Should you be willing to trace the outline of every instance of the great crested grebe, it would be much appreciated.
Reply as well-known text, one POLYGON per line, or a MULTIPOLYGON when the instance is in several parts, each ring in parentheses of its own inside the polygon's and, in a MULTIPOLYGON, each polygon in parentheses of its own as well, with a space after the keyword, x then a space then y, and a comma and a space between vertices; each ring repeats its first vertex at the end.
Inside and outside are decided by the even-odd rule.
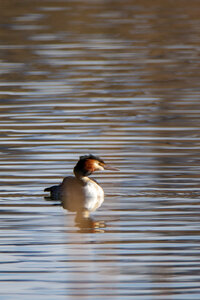
POLYGON ((104 200, 104 192, 101 186, 94 180, 88 177, 90 175, 95 171, 107 169, 117 171, 118 169, 112 167, 104 163, 104 161, 100 158, 91 154, 89 155, 81 156, 73 170, 75 176, 69 176, 64 178, 61 184, 47 188, 43 191, 49 191, 51 199, 61 200, 64 208, 70 211, 76 212, 78 217, 89 218, 90 213, 94 211, 101 206, 104 200))

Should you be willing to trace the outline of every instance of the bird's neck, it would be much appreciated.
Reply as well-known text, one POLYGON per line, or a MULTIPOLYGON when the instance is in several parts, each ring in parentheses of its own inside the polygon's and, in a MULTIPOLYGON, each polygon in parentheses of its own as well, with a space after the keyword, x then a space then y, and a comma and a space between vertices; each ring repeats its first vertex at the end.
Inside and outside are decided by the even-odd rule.
POLYGON ((88 180, 88 175, 91 175, 87 173, 89 172, 85 172, 75 167, 73 171, 74 171, 74 174, 77 179, 84 182, 88 180))

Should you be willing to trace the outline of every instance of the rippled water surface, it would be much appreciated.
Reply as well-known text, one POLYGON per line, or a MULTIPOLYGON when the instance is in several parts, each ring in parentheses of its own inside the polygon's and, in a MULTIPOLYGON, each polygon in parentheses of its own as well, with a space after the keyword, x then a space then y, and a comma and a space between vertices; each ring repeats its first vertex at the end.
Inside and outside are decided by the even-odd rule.
POLYGON ((2 1, 0 12, 0 173, 1 177, 0 200, 0 243, 1 259, 0 292, 2 300, 50 299, 103 300, 117 299, 166 300, 187 300, 200 299, 200 127, 200 62, 199 58, 200 42, 200 18, 199 1, 144 1, 125 0, 105 1, 101 0, 53 1, 2 1), (64 210, 58 201, 46 201, 44 188, 60 182, 65 175, 70 174, 79 156, 90 153, 99 155, 107 162, 119 168, 120 172, 106 171, 95 176, 103 187, 106 194, 105 202, 93 215, 93 223, 87 226, 79 226, 75 223, 74 214, 64 210))

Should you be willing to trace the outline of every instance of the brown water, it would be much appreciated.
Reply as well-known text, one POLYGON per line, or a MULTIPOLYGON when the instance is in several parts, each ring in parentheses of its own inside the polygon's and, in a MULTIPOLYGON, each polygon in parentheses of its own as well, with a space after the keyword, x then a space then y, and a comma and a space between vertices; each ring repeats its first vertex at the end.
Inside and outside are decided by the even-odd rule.
POLYGON ((1 262, 0 289, 1 300, 70 299, 96 299, 187 300, 200 299, 200 131, 200 58, 200 16, 199 1, 143 1, 122 0, 118 1, 89 0, 65 1, 1 1, 0 18, 0 125, 0 164, 1 186, 0 195, 1 225, 0 240, 1 262), (74 223, 74 213, 65 212, 58 202, 46 201, 42 189, 60 181, 64 175, 70 174, 79 156, 88 153, 99 155, 107 162, 119 168, 120 172, 106 172, 95 175, 107 194, 104 204, 92 217, 99 226, 79 227, 74 223))

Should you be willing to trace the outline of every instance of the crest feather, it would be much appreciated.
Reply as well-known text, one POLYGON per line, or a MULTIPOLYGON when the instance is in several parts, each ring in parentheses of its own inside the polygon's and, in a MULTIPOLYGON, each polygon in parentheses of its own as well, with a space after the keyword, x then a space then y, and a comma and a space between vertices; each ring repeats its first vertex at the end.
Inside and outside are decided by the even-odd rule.
POLYGON ((88 155, 80 156, 79 160, 80 158, 80 162, 81 161, 89 159, 93 159, 98 161, 102 163, 104 163, 104 162, 100 157, 90 154, 88 155))

